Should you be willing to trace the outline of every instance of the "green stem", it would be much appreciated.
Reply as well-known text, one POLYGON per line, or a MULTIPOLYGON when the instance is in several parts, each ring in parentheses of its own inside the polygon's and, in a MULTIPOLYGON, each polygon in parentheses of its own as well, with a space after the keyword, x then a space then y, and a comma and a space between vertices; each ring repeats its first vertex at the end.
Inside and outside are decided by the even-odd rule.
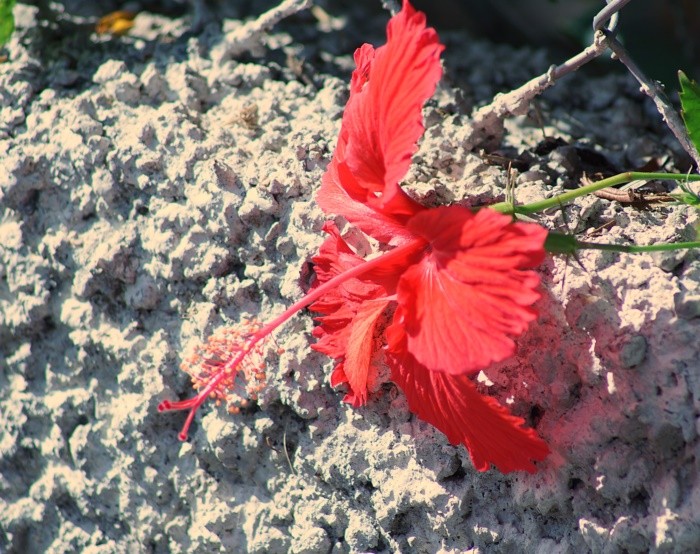
POLYGON ((679 250, 685 249, 696 248, 700 248, 700 241, 673 243, 668 243, 640 246, 630 245, 600 244, 580 241, 576 241, 576 249, 587 249, 628 253, 636 253, 679 250))
POLYGON ((552 254, 557 254, 574 255, 577 251, 586 249, 593 250, 610 251, 624 253, 637 253, 663 251, 670 251, 694 248, 700 248, 700 241, 672 243, 663 243, 643 246, 631 245, 621 245, 580 241, 573 235, 550 231, 545 242, 545 249, 552 254))
POLYGON ((488 207, 505 214, 513 215, 517 214, 526 215, 542 211, 554 207, 559 207, 579 197, 613 186, 637 180, 651 180, 700 181, 700 174, 680 174, 633 172, 625 172, 581 187, 553 197, 528 204, 516 206, 509 202, 501 202, 488 207))

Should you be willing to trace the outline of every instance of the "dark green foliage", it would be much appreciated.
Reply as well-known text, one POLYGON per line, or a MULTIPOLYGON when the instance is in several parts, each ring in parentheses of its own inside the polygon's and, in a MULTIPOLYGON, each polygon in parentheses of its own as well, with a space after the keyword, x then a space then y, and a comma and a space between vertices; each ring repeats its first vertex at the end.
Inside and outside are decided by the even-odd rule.
POLYGON ((15 4, 15 0, 0 0, 0 48, 8 41, 14 30, 14 25, 13 8, 15 4))
POLYGON ((700 151, 700 86, 694 81, 690 79, 681 71, 678 72, 681 89, 680 97, 682 108, 682 113, 685 124, 692 142, 697 150, 700 151))

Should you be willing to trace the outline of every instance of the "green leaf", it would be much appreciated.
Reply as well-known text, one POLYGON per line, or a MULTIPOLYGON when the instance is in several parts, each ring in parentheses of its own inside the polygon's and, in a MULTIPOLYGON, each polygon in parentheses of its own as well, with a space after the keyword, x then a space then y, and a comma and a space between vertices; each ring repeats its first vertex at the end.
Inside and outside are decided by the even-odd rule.
POLYGON ((578 242, 575 236, 551 231, 550 230, 545 241, 544 247, 547 252, 554 254, 561 254, 574 255, 579 247, 578 242))
POLYGON ((13 8, 15 4, 15 0, 0 0, 0 49, 8 41, 14 30, 14 23, 13 8))
POLYGON ((700 196, 693 192, 688 183, 679 182, 678 185, 682 192, 674 194, 669 195, 679 202, 693 207, 700 208, 700 196))
POLYGON ((680 96, 683 118, 691 140, 698 151, 700 152, 700 86, 695 82, 689 79, 684 72, 680 71, 678 73, 681 89, 680 96))

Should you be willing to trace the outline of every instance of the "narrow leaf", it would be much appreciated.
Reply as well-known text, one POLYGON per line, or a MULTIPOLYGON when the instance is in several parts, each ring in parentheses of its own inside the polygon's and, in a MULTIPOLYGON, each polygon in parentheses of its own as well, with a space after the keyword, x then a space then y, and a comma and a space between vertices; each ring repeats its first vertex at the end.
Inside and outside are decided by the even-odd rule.
POLYGON ((688 78, 683 71, 678 72, 681 89, 680 97, 682 108, 682 115, 689 135, 696 149, 700 152, 700 86, 694 81, 688 78))
POLYGON ((11 36, 15 27, 13 13, 13 9, 15 4, 15 0, 0 0, 0 47, 4 46, 11 36))

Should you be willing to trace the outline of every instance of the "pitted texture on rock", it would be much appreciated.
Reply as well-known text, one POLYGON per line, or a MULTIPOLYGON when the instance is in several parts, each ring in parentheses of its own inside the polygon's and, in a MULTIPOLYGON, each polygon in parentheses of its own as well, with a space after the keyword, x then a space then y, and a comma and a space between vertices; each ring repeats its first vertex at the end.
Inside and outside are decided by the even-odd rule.
MULTIPOLYGON (((64 37, 51 52, 33 45, 42 36, 32 7, 17 7, 18 26, 0 75, 0 552, 113 552, 319 552, 690 552, 700 550, 697 473, 700 342, 700 264, 696 253, 634 257, 588 252, 579 260, 551 259, 540 269, 546 288, 537 323, 518 342, 517 356, 487 370, 479 386, 535 426, 554 451, 536 475, 475 473, 465 452, 410 414, 404 397, 385 384, 364 408, 353 411, 328 384, 330 361, 309 349, 312 318, 301 314, 279 331, 265 354, 268 386, 254 405, 233 416, 211 404, 195 420, 190 444, 177 443, 181 414, 157 415, 159 400, 192 395, 187 377, 178 367, 187 350, 218 328, 248 318, 269 319, 302 295, 301 267, 319 247, 324 216, 312 201, 336 141, 354 49, 363 37, 379 44, 386 15, 368 19, 364 8, 344 8, 334 28, 302 13, 282 31, 259 36, 254 51, 234 58, 224 40, 242 24, 229 19, 198 37, 178 38, 186 22, 141 12, 131 36, 94 44, 89 36, 64 37), (307 62, 291 70, 284 60, 299 60, 302 51, 307 62), (56 60, 70 51, 74 69, 56 60), (89 45, 76 51, 74 39, 89 45)), ((552 89, 541 105, 545 121, 507 120, 508 136, 495 158, 465 150, 470 107, 526 80, 552 62, 547 56, 468 40, 461 34, 447 37, 446 70, 461 91, 444 82, 425 111, 427 129, 405 184, 425 204, 464 202, 472 206, 500 199, 510 178, 522 203, 573 188, 591 167, 625 169, 669 156, 671 170, 678 151, 631 82, 618 77, 585 80, 577 75, 552 89)), ((550 228, 605 229, 602 240, 646 243, 689 239, 698 215, 678 206, 642 211, 593 197, 541 218, 550 228)), ((229 3, 230 17, 246 14, 242 3, 229 3)))

